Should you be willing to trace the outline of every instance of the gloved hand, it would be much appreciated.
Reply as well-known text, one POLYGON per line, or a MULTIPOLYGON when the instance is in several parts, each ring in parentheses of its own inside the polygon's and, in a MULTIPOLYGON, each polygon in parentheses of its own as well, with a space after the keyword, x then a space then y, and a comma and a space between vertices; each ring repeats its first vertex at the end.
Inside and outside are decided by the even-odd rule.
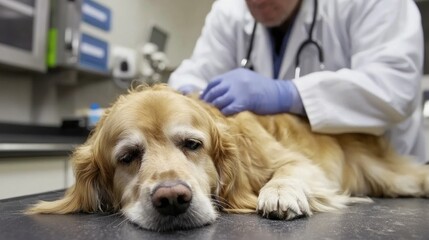
POLYGON ((224 115, 229 115, 248 110, 261 115, 288 112, 292 106, 294 97, 298 95, 295 86, 292 81, 276 80, 270 79, 250 70, 242 68, 238 68, 217 77, 212 81, 208 85, 201 96, 203 100, 219 108, 224 115))
POLYGON ((197 86, 190 84, 186 84, 188 85, 184 85, 178 88, 177 90, 184 95, 188 95, 193 93, 200 92, 201 90, 200 88, 196 87, 197 86))

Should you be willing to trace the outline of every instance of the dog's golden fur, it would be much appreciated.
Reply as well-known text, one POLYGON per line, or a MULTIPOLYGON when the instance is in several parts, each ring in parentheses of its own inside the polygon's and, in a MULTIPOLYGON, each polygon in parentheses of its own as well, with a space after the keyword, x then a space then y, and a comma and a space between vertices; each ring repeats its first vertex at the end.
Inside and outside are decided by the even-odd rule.
POLYGON ((257 211, 261 216, 287 219, 310 215, 315 212, 325 212, 343 208, 350 202, 361 201, 363 196, 392 197, 404 196, 429 197, 429 171, 427 167, 415 164, 410 160, 395 153, 383 139, 375 136, 360 134, 323 135, 312 132, 307 120, 288 114, 261 116, 246 112, 229 117, 223 116, 217 109, 196 99, 183 96, 162 85, 134 90, 118 99, 107 111, 85 144, 77 148, 72 157, 76 179, 75 185, 68 190, 62 199, 51 202, 41 202, 29 209, 29 213, 54 213, 63 214, 75 212, 122 211, 127 218, 144 228, 158 230, 198 227, 214 221, 217 215, 211 203, 219 205, 226 211, 240 213, 257 211), (177 179, 186 182, 193 194, 190 210, 193 214, 184 214, 174 217, 166 217, 154 211, 149 199, 158 183, 177 179), (197 150, 182 146, 189 139, 196 139, 202 145, 197 150), (123 163, 124 155, 126 160, 133 160, 129 163, 123 163), (210 200, 213 195, 217 200, 210 200))

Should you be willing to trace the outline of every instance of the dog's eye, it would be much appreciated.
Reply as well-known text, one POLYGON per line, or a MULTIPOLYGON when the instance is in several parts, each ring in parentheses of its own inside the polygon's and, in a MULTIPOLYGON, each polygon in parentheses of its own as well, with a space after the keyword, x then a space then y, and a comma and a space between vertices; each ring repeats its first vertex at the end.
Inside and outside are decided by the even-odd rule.
POLYGON ((183 147, 189 150, 193 150, 192 151, 199 149, 202 145, 201 141, 200 141, 193 139, 186 139, 183 143, 183 147))
POLYGON ((131 163, 136 160, 140 160, 142 156, 142 150, 140 149, 129 149, 124 155, 119 158, 119 162, 123 164, 127 165, 131 163))

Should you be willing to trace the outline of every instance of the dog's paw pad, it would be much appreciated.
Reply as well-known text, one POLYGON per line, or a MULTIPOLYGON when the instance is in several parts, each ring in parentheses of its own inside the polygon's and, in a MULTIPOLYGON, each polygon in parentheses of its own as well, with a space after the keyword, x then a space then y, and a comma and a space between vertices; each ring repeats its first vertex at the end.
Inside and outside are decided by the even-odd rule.
POLYGON ((284 219, 289 220, 305 216, 311 215, 311 211, 305 191, 301 186, 301 184, 296 185, 279 180, 275 182, 271 182, 262 188, 259 195, 258 200, 257 211, 261 216, 272 219, 284 219))

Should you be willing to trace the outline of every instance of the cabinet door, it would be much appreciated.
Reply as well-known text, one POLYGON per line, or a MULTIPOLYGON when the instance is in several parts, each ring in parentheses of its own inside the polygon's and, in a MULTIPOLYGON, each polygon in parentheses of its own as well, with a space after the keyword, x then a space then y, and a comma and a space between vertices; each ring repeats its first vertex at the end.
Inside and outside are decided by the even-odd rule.
POLYGON ((4 159, 0 159, 0 199, 8 198, 56 190, 63 189, 66 187, 66 165, 68 157, 64 156, 65 157, 16 158, 4 159))
POLYGON ((43 71, 47 68, 45 63, 48 21, 49 7, 49 1, 45 0, 0 0, 0 62, 11 66, 35 70, 43 71))

